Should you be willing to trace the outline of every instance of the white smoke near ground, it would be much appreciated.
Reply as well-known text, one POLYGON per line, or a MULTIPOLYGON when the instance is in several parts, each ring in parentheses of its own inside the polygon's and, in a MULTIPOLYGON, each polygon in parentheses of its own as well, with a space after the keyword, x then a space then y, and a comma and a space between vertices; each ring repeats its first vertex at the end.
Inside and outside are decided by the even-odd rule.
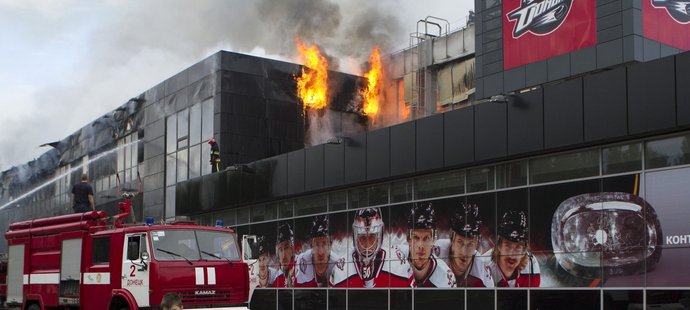
POLYGON ((458 16, 464 16, 472 6, 471 0, 438 0, 421 3, 413 0, 385 0, 374 2, 359 0, 267 0, 251 1, 229 0, 190 1, 180 0, 120 1, 57 0, 53 1, 27 0, 23 1, 0 0, 0 34, 7 43, 0 51, 0 111, 0 172, 36 158, 47 149, 36 147, 42 143, 60 140, 157 84, 221 49, 295 62, 294 36, 298 35, 323 47, 326 53, 349 69, 364 61, 373 46, 378 45, 384 50, 405 43, 417 20, 428 15, 443 15, 456 10, 458 16))

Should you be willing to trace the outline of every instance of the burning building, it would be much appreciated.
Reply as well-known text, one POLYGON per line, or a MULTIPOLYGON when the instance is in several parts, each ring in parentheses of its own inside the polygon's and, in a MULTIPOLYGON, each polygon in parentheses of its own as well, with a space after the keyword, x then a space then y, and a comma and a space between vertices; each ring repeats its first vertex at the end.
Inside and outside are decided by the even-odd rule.
POLYGON ((96 187, 98 209, 113 210, 118 175, 125 187, 136 187, 140 175, 144 193, 134 207, 138 218, 187 215, 208 226, 222 221, 243 236, 256 236, 269 269, 280 265, 275 248, 279 238, 291 242, 297 274, 317 269, 315 239, 327 236, 328 261, 348 277, 347 281, 318 283, 346 289, 270 288, 255 291, 253 307, 274 309, 276 305, 309 309, 324 306, 343 308, 499 308, 539 309, 639 308, 660 303, 679 308, 690 296, 687 261, 690 257, 687 202, 690 179, 690 63, 688 23, 675 23, 675 32, 663 32, 654 25, 673 23, 672 1, 639 1, 632 5, 624 1, 477 1, 476 23, 452 32, 442 19, 422 19, 408 49, 378 57, 374 51, 361 77, 325 69, 321 60, 301 66, 223 51, 172 77, 58 143, 37 160, 0 174, 0 226, 41 215, 66 212, 68 190, 78 174, 87 170, 96 187), (210 174, 208 138, 220 141, 223 170, 210 174), (417 277, 410 265, 430 263, 443 274, 431 280, 417 277), (412 254, 409 250, 416 234, 426 232, 425 247, 412 254), (408 266, 409 276, 396 278, 392 265, 408 266), (361 266, 382 261, 378 274, 361 266), (298 85, 317 86, 299 95, 298 85), (371 246, 359 246, 359 237, 366 237, 371 246), (415 289, 432 284, 448 289, 415 289))

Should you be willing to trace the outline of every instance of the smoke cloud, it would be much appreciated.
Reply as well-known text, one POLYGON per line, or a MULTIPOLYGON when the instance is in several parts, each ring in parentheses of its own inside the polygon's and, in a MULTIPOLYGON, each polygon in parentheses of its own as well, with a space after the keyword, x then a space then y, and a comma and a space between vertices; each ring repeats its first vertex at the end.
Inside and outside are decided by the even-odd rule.
POLYGON ((14 42, 0 52, 0 106, 4 113, 0 113, 0 151, 0 172, 36 158, 48 149, 36 147, 42 143, 60 140, 155 85, 221 49, 295 62, 294 36, 320 45, 325 53, 338 60, 331 68, 359 74, 358 66, 365 60, 374 45, 385 51, 395 44, 406 43, 416 21, 427 15, 444 16, 453 10, 463 17, 473 4, 458 4, 456 0, 439 0, 422 3, 412 0, 385 0, 373 2, 362 0, 265 0, 251 1, 229 0, 190 1, 180 0, 120 1, 57 0, 53 1, 16 1, 0 0, 0 32, 6 42, 14 42))

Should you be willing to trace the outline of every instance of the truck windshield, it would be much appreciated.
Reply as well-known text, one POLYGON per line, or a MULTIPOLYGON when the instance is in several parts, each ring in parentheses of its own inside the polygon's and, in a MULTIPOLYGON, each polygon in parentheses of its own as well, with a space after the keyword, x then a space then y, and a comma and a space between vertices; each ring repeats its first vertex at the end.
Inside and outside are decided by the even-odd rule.
POLYGON ((226 260, 235 261, 239 260, 239 256, 234 234, 215 231, 191 230, 174 230, 159 230, 151 232, 151 236, 154 253, 155 258, 160 261, 185 261, 208 260, 226 260))

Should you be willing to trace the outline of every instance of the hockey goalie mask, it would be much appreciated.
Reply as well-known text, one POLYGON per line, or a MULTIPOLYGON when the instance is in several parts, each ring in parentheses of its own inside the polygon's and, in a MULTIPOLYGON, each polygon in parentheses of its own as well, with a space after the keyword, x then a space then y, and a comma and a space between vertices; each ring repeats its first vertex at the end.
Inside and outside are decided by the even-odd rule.
POLYGON ((356 212, 352 226, 353 230, 353 235, 355 246, 357 253, 364 263, 369 263, 375 256, 377 252, 381 249, 383 236, 384 225, 380 209, 376 208, 367 208, 356 212))

